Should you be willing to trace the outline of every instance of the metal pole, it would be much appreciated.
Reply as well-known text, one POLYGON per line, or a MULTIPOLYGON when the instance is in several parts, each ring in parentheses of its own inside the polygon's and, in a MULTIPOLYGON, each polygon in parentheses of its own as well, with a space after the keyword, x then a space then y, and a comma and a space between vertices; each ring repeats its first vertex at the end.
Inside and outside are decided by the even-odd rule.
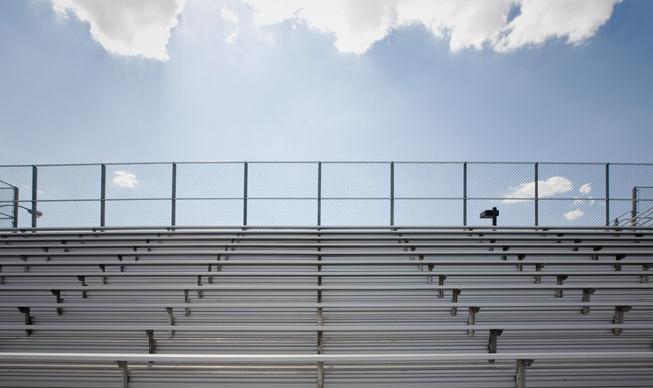
POLYGON ((632 191, 631 216, 631 226, 637 226, 637 219, 638 208, 637 204, 638 198, 638 191, 637 187, 633 187, 632 191))
POLYGON ((515 377, 516 387, 519 388, 526 388, 526 369, 529 363, 528 360, 521 359, 517 359, 519 360, 516 360, 516 372, 515 377))
POLYGON ((100 226, 103 227, 105 226, 105 211, 106 189, 106 165, 102 163, 101 167, 101 171, 100 202, 100 226))
POLYGON ((243 225, 247 226, 247 207, 248 185, 248 163, 244 161, 244 183, 243 204, 243 225))
POLYGON ((464 162, 463 165, 463 226, 467 226, 467 162, 464 162))
POLYGON ((535 226, 539 226, 539 163, 535 161, 534 166, 534 190, 535 200, 534 198, 535 204, 534 209, 535 213, 534 214, 535 226))
POLYGON ((123 361, 118 361, 118 365, 121 371, 121 387, 124 388, 128 388, 129 386, 129 375, 128 366, 127 362, 123 361))
POLYGON ((605 167, 605 224, 606 226, 610 226, 610 193, 609 174, 609 170, 610 164, 606 162, 605 167))
POLYGON ((395 185, 394 176, 394 162, 391 162, 390 165, 390 225, 393 226, 394 224, 394 183, 395 185))
POLYGON ((19 191, 18 187, 14 186, 13 189, 13 194, 14 198, 13 205, 13 220, 12 224, 13 228, 17 228, 18 226, 18 221, 19 201, 19 191))
POLYGON ((171 194, 171 226, 176 226, 176 198, 177 176, 177 164, 173 162, 172 165, 172 171, 171 194))
POLYGON ((37 195, 38 189, 37 191, 38 182, 37 184, 38 178, 38 169, 36 165, 32 165, 32 202, 31 223, 31 227, 36 229, 37 225, 37 195))
POLYGON ((321 224, 321 197, 322 175, 322 163, 318 161, 318 177, 317 198, 317 225, 320 226, 321 224))

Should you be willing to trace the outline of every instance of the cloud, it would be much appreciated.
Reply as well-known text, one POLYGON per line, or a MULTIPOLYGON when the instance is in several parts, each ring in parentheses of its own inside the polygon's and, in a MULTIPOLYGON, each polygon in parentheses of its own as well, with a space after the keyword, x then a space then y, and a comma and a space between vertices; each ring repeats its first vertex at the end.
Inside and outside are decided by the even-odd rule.
POLYGON ((576 220, 584 215, 584 212, 579 209, 575 209, 565 213, 564 216, 564 218, 570 221, 576 220))
MULTIPOLYGON (((572 190, 573 186, 572 182, 567 177, 553 176, 545 180, 538 180, 538 198, 547 198, 559 194, 568 192, 572 190)), ((504 196, 503 203, 516 203, 524 201, 524 198, 535 198, 535 181, 518 184, 518 186, 510 188, 510 192, 504 196)))
POLYGON ((509 52, 523 47, 541 44, 552 38, 563 38, 570 44, 576 44, 590 37, 611 17, 613 7, 622 0, 393 0, 332 0, 328 1, 310 0, 242 0, 253 8, 255 24, 265 26, 287 21, 302 21, 311 27, 334 35, 336 48, 341 52, 364 53, 376 42, 383 39, 394 29, 413 24, 422 24, 436 37, 448 40, 452 53, 467 48, 481 49, 487 46, 499 52, 509 52), (515 17, 508 19, 514 13, 515 17))
POLYGON ((239 33, 239 28, 240 20, 238 14, 231 9, 223 6, 221 14, 223 20, 228 23, 232 25, 232 28, 228 35, 225 38, 225 42, 229 44, 234 44, 235 40, 239 33))
MULTIPOLYGON (((240 0, 252 8, 256 26, 268 26, 286 21, 301 22, 310 27, 334 35, 336 48, 341 52, 364 53, 375 43, 383 39, 396 29, 415 24, 423 25, 437 38, 448 40, 450 51, 455 52, 465 49, 480 49, 488 47, 498 52, 509 52, 524 47, 540 45, 551 39, 565 39, 568 44, 576 44, 591 37, 611 17, 614 6, 622 0, 361 0, 240 0)), ((51 0, 54 11, 66 17, 70 14, 89 24, 91 35, 109 52, 121 55, 137 56, 164 61, 168 60, 166 46, 187 0, 51 0)), ((222 21, 236 26, 226 39, 231 44, 238 34, 240 19, 230 8, 222 8, 222 21)))
POLYGON ((589 194, 592 190, 591 184, 590 183, 586 183, 579 188, 579 192, 583 194, 589 194))
POLYGON ((172 30, 177 24, 177 17, 184 7, 185 0, 52 0, 54 11, 66 17, 70 14, 89 24, 91 36, 97 41, 109 52, 116 54, 130 56, 136 56, 163 61, 169 60, 166 48, 172 30))
POLYGON ((539 45, 552 38, 566 38, 567 43, 576 44, 592 36, 611 16, 614 5, 622 0, 519 0, 520 6, 520 15, 511 20, 505 28, 505 35, 495 46, 496 51, 510 51, 528 45, 539 45))
POLYGON ((112 181, 113 184, 119 187, 128 188, 133 188, 138 185, 138 180, 136 179, 136 175, 128 171, 121 170, 117 170, 112 174, 114 175, 112 181))

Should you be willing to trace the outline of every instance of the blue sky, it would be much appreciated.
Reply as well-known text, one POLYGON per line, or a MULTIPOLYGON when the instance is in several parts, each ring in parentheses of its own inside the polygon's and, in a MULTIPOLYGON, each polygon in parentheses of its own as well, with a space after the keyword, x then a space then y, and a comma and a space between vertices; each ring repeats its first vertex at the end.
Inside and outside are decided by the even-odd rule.
POLYGON ((109 53, 91 34, 88 24, 69 11, 66 17, 54 11, 50 0, 8 0, 0 3, 0 121, 3 144, 3 163, 169 160, 571 160, 650 161, 653 60, 653 2, 641 0, 627 0, 615 6, 608 20, 592 35, 575 44, 567 44, 566 37, 549 39, 539 45, 526 45, 504 54, 487 46, 451 51, 448 36, 438 37, 420 22, 397 27, 360 53, 343 52, 336 47, 334 33, 316 28, 308 21, 285 21, 262 26, 254 22, 253 7, 238 1, 189 1, 179 15, 167 46, 168 61, 109 53), (231 44, 225 41, 235 28, 224 16, 225 8, 238 16, 238 34, 231 44))
MULTIPOLYGON (((124 0, 100 1, 62 0, 9 0, 0 2, 0 127, 3 153, 0 164, 150 161, 298 160, 611 161, 651 162, 653 90, 653 2, 642 0, 388 0, 311 2, 307 0, 124 0)), ((585 225, 605 223, 604 166, 540 166, 541 224, 585 225)), ((169 219, 169 202, 137 202, 140 197, 170 197, 170 166, 115 165, 107 170, 108 224, 166 224, 169 219)), ((40 169, 39 174, 39 208, 45 210, 41 225, 94 225, 98 222, 99 166, 40 169), (89 198, 93 201, 68 203, 60 200, 89 198)), ((533 224, 533 201, 510 201, 512 197, 533 197, 533 165, 490 166, 473 164, 469 170, 469 196, 494 200, 469 200, 469 220, 476 224, 478 211, 500 205, 505 224, 533 224)), ((462 165, 398 165, 396 197, 461 197, 462 165)), ((298 165, 280 168, 261 164, 251 166, 251 197, 316 197, 316 165, 298 165)), ((326 166, 324 197, 388 197, 388 165, 342 167, 326 166)), ((238 197, 242 194, 242 165, 186 166, 179 171, 180 197, 238 197)), ((458 224, 461 220, 462 200, 398 201, 396 223, 458 224)), ((252 223, 314 223, 315 200, 250 201, 252 223)), ((240 223, 241 199, 179 202, 179 223, 240 223)), ((325 201, 323 221, 328 224, 388 222, 386 199, 364 202, 325 201)), ((653 167, 613 166, 611 178, 612 194, 611 217, 628 210, 631 187, 652 184, 653 167)), ((20 187, 20 199, 30 204, 31 169, 0 169, 0 178, 20 187)))

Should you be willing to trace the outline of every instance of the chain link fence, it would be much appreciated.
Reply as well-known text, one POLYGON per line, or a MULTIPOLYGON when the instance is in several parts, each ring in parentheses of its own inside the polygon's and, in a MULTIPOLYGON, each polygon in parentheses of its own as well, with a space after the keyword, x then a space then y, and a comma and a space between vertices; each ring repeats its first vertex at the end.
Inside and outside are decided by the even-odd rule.
POLYGON ((487 225, 489 221, 479 219, 480 212, 495 207, 500 210, 499 225, 524 226, 589 226, 612 225, 646 226, 653 221, 653 202, 653 164, 615 163, 462 162, 168 162, 164 163, 124 163, 45 165, 0 165, 0 228, 58 227, 243 225, 487 225))
POLYGON ((5 228, 13 228, 17 227, 16 220, 17 222, 18 204, 18 188, 6 182, 0 180, 0 227, 5 228))

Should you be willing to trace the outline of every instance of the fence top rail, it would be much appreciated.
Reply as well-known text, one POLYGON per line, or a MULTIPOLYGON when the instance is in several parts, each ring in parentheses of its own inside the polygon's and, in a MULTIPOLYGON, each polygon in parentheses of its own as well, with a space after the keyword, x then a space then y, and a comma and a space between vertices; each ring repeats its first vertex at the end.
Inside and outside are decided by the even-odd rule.
POLYGON ((118 361, 143 363, 152 361, 156 362, 184 364, 205 363, 230 363, 234 362, 247 363, 304 363, 327 362, 375 362, 430 361, 481 361, 492 360, 511 361, 527 359, 539 361, 578 360, 646 360, 653 359, 653 352, 649 351, 625 352, 500 352, 491 354, 485 353, 378 353, 326 354, 304 353, 282 354, 209 354, 185 353, 155 354, 129 353, 75 353, 71 352, 61 353, 1 352, 0 361, 7 362, 23 361, 36 362, 79 362, 83 363, 98 362, 105 362, 114 363, 118 361))
POLYGON ((392 163, 397 164, 492 164, 500 165, 525 164, 576 165, 631 165, 652 166, 653 162, 614 161, 616 162, 603 161, 599 162, 595 161, 477 161, 467 161, 461 160, 457 161, 407 160, 400 161, 386 160, 365 161, 357 160, 299 160, 295 161, 287 160, 242 160, 238 161, 232 160, 224 161, 156 161, 96 162, 68 163, 4 164, 0 165, 0 168, 30 167, 73 167, 111 165, 170 165, 175 164, 179 165, 206 164, 310 164, 388 164, 392 163))

